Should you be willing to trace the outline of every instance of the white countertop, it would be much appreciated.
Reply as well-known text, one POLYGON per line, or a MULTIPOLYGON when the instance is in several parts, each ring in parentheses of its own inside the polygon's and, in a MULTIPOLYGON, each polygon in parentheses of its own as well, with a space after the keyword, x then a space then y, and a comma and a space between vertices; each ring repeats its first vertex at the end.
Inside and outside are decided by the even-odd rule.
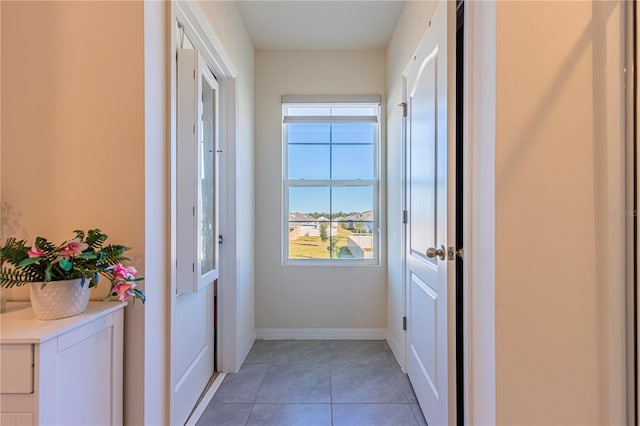
POLYGON ((0 344, 38 344, 55 337, 70 330, 125 307, 126 303, 115 301, 113 302, 90 302, 87 309, 84 313, 71 317, 55 320, 39 320, 35 318, 29 303, 16 304, 8 307, 7 311, 0 315, 0 344))

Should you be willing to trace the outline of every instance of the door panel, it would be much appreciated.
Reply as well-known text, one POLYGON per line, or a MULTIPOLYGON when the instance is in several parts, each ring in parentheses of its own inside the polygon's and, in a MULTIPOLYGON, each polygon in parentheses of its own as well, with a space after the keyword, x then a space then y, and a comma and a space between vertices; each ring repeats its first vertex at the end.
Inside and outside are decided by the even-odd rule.
POLYGON ((429 27, 405 76, 407 111, 406 132, 407 168, 406 184, 407 204, 409 211, 407 227, 408 243, 406 250, 407 344, 407 371, 422 410, 430 426, 454 424, 456 419, 449 419, 449 385, 450 381, 448 351, 449 320, 448 299, 448 276, 446 248, 448 244, 447 225, 447 198, 448 100, 446 26, 447 4, 443 1, 438 3, 429 27), (427 255, 428 248, 443 249, 444 259, 437 255, 427 255))
POLYGON ((174 342, 174 369, 176 381, 174 385, 175 399, 174 424, 184 424, 214 372, 214 365, 213 294, 214 286, 210 285, 201 289, 196 293, 184 293, 176 297, 175 326, 176 334, 174 342))
POLYGON ((425 247, 434 247, 436 240, 436 229, 437 222, 435 213, 437 200, 435 192, 436 166, 436 133, 435 86, 436 80, 435 69, 436 55, 425 62, 422 72, 416 77, 412 96, 409 97, 409 110, 411 114, 411 138, 416 142, 410 145, 410 162, 409 209, 411 217, 410 237, 411 255, 428 259, 425 255, 425 247))
POLYGON ((436 291, 418 277, 414 273, 411 280, 410 301, 412 308, 414 323, 424 325, 421 327, 413 327, 410 329, 412 346, 413 356, 419 366, 421 373, 425 375, 431 388, 434 393, 438 394, 437 359, 437 315, 438 295, 436 291))

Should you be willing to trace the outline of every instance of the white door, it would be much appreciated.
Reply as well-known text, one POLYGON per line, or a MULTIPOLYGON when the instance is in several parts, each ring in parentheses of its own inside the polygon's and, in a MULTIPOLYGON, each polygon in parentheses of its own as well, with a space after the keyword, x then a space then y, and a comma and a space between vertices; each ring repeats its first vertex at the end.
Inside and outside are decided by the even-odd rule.
POLYGON ((219 184, 217 178, 218 118, 218 83, 196 50, 190 49, 178 49, 177 92, 177 227, 176 260, 177 292, 175 297, 174 332, 172 355, 174 406, 173 424, 184 424, 214 373, 214 282, 218 275, 218 261, 217 222, 218 208, 217 197, 219 184))
POLYGON ((456 419, 450 417, 449 402, 450 375, 448 353, 448 343, 450 318, 448 311, 448 262, 447 258, 448 232, 447 156, 448 146, 448 104, 446 23, 447 11, 447 2, 439 2, 428 29, 405 75, 407 112, 406 127, 406 198, 408 213, 407 227, 405 276, 407 321, 407 371, 420 405, 427 421, 430 426, 454 424, 456 419))

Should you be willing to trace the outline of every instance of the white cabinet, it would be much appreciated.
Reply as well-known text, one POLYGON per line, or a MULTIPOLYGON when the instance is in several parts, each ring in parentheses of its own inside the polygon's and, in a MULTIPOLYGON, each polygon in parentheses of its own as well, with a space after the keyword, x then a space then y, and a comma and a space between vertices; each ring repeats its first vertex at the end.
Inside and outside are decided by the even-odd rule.
POLYGON ((0 425, 122 425, 123 341, 123 309, 125 305, 119 302, 91 302, 85 313, 69 318, 51 321, 42 321, 35 319, 30 306, 10 307, 7 312, 0 315, 0 425))

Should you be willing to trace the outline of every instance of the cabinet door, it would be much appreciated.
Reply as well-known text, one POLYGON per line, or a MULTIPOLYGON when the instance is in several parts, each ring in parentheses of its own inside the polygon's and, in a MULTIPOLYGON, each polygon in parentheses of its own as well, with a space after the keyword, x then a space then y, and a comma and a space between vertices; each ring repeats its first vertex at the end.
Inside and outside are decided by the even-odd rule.
POLYGON ((33 426, 33 417, 32 413, 0 413, 0 425, 5 426, 33 426))
POLYGON ((40 382, 38 392, 39 415, 38 424, 76 425, 122 425, 123 324, 123 311, 119 310, 107 316, 101 317, 48 341, 40 344, 39 363, 40 382))
POLYGON ((3 344, 0 348, 0 393, 5 394, 29 394, 33 392, 33 346, 30 344, 3 344))

